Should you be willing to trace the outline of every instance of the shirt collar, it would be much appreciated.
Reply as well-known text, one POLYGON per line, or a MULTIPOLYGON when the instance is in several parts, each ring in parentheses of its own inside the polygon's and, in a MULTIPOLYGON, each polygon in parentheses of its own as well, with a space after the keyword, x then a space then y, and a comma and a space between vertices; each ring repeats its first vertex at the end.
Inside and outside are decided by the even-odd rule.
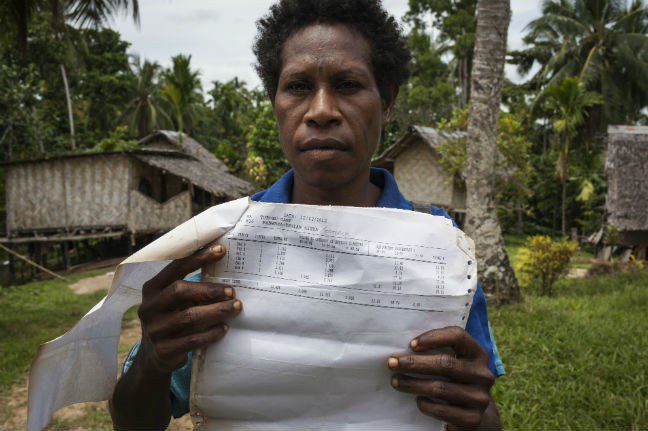
MULTIPOLYGON (((411 204, 402 194, 399 190, 395 180, 389 171, 381 168, 370 168, 370 181, 383 190, 380 198, 376 205, 378 207, 412 210, 413 208, 411 204)), ((251 199, 259 202, 280 203, 290 203, 292 196, 292 189, 294 178, 294 172, 291 168, 275 183, 271 187, 252 196, 251 199)))

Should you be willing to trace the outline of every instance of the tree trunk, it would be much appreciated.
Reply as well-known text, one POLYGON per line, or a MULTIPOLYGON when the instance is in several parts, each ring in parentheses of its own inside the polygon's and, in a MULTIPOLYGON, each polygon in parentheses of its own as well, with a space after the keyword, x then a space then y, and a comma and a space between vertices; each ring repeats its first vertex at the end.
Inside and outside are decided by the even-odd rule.
POLYGON ((566 209, 567 203, 567 179, 564 175, 561 179, 561 185, 562 189, 561 196, 561 228, 562 236, 564 239, 567 235, 567 207, 566 209))
MULTIPOLYGON (((35 130, 36 137, 38 141, 39 150, 41 155, 45 155, 45 149, 43 140, 40 132, 40 128, 38 126, 35 130)), ((38 118, 36 112, 36 107, 32 105, 32 112, 33 118, 38 118)))
POLYGON ((497 130, 502 89, 508 27, 510 18, 510 0, 479 0, 477 6, 477 22, 476 41, 472 67, 471 96, 472 102, 469 115, 467 157, 467 210, 466 231, 475 241, 480 280, 485 291, 494 294, 496 301, 519 300, 519 287, 504 246, 502 234, 497 215, 495 184, 496 146, 497 130))
MULTIPOLYGON (((5 130, 1 138, 0 139, 0 147, 6 138, 7 138, 10 131, 12 127, 12 123, 10 123, 5 130)), ((8 140, 7 159, 11 160, 13 156, 13 149, 11 141, 12 140, 8 140)))
POLYGON ((63 64, 59 64, 60 68, 65 90, 67 104, 68 116, 70 132, 70 141, 72 150, 76 150, 75 131, 74 125, 74 121, 72 107, 72 102, 69 88, 65 66, 63 64))
POLYGON ((565 132, 564 141, 559 160, 559 176, 561 183, 561 232, 564 239, 567 235, 567 176, 569 149, 569 133, 566 129, 565 132))
POLYGON ((460 73, 461 95, 461 106, 464 107, 468 104, 468 81, 470 78, 467 71, 468 59, 466 58, 464 59, 460 59, 460 73))

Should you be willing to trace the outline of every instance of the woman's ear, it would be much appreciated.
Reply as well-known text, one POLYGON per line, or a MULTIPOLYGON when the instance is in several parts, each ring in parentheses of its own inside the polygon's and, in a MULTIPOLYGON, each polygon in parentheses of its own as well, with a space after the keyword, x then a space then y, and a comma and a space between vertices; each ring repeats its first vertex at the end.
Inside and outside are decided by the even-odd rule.
POLYGON ((383 127, 387 125, 392 118, 394 108, 399 91, 399 88, 396 86, 390 86, 389 90, 385 96, 382 101, 383 105, 382 117, 383 127))

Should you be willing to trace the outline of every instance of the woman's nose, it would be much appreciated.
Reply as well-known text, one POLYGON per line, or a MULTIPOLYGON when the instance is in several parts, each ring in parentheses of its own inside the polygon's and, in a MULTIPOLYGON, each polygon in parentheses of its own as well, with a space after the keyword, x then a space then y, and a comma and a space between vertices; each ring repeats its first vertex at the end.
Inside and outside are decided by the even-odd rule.
POLYGON ((336 126, 341 124, 342 118, 335 95, 327 88, 321 88, 315 91, 310 102, 309 109, 305 115, 304 120, 308 126, 319 127, 323 127, 336 126))

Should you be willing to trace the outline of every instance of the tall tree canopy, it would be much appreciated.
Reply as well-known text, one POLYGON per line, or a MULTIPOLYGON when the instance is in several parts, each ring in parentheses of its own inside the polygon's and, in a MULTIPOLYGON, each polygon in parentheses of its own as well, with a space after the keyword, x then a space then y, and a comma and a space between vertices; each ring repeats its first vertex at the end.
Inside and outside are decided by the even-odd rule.
POLYGON ((586 122, 590 137, 597 132, 605 131, 608 124, 622 124, 636 121, 648 103, 648 40, 646 36, 648 28, 648 11, 643 0, 634 0, 630 3, 616 0, 543 0, 542 15, 527 26, 524 41, 528 48, 513 53, 512 61, 518 64, 519 73, 528 74, 536 64, 541 65, 531 79, 532 86, 539 90, 558 84, 568 77, 580 76, 586 88, 603 95, 605 103, 590 109, 591 114, 586 122))
POLYGON ((459 93, 458 107, 466 106, 470 98, 470 86, 473 54, 475 42, 476 23, 475 19, 477 0, 409 0, 409 9, 405 19, 417 27, 426 27, 425 22, 427 17, 431 17, 431 28, 439 31, 435 38, 443 47, 443 51, 452 54, 452 59, 449 64, 451 71, 451 76, 458 87, 459 93))
POLYGON ((554 126, 559 144, 559 155, 557 160, 556 171, 561 184, 561 230, 564 237, 567 233, 567 188, 569 161, 572 140, 577 133, 578 129, 584 122, 588 115, 587 108, 600 104, 603 100, 597 92, 586 91, 582 82, 576 77, 567 77, 561 83, 550 86, 544 94, 550 107, 556 112, 554 126))
POLYGON ((163 85, 162 92, 168 102, 169 108, 168 110, 175 129, 179 131, 181 136, 186 129, 190 133, 200 114, 200 109, 204 103, 203 98, 199 71, 192 69, 191 64, 191 55, 177 55, 172 58, 172 67, 163 72, 163 85))
POLYGON ((132 58, 132 67, 136 78, 134 86, 134 96, 128 104, 123 114, 129 126, 131 133, 136 137, 141 138, 147 135, 160 126, 163 116, 168 115, 162 110, 161 103, 161 98, 159 86, 159 77, 161 69, 160 65, 156 62, 151 62, 147 60, 142 61, 137 55, 132 58))
POLYGON ((134 21, 139 23, 139 0, 8 0, 5 11, 10 18, 6 22, 11 25, 7 26, 14 29, 19 47, 25 52, 27 45, 27 38, 30 24, 33 16, 39 12, 48 13, 56 29, 61 29, 67 21, 81 27, 90 26, 97 28, 105 26, 109 19, 117 13, 124 11, 130 12, 134 21))

